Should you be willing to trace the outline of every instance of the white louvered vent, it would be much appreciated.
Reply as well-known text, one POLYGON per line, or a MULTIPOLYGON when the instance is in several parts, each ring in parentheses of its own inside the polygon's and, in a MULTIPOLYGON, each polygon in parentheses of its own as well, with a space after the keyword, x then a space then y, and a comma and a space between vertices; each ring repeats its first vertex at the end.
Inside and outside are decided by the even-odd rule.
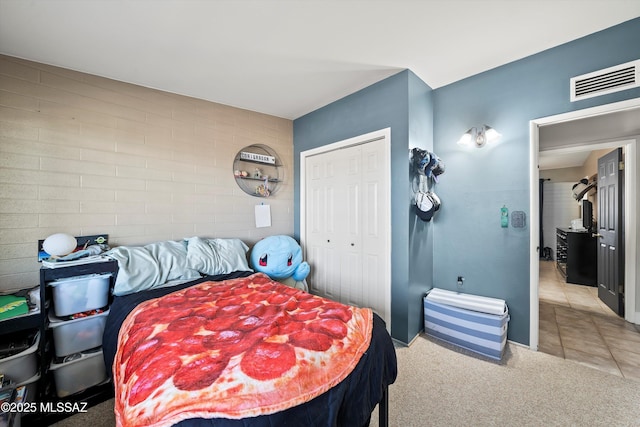
POLYGON ((615 92, 633 88, 640 86, 640 60, 637 60, 578 76, 574 77, 570 79, 571 95, 571 102, 615 92))

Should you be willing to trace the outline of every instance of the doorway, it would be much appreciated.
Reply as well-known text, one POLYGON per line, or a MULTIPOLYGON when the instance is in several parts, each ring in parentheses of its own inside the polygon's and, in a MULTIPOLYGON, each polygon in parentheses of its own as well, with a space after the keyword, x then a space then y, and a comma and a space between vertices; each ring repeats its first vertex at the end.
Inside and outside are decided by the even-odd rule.
MULTIPOLYGON (((635 143, 630 140, 624 140, 573 148, 564 161, 559 158, 564 154, 551 150, 541 152, 539 157, 540 173, 544 189, 542 216, 543 246, 552 248, 550 260, 539 259, 539 335, 538 350, 547 354, 577 362, 614 375, 640 381, 640 367, 636 366, 640 354, 640 326, 627 322, 603 302, 598 294, 599 287, 595 280, 595 272, 591 272, 587 281, 585 277, 565 275, 567 266, 564 262, 557 264, 558 256, 556 245, 556 226, 562 227, 567 234, 573 234, 573 243, 588 241, 595 245, 588 252, 595 257, 597 240, 596 233, 569 232, 569 223, 583 213, 572 194, 572 188, 576 181, 588 175, 592 180, 598 171, 597 160, 610 153, 618 151, 616 147, 635 143)), ((589 200, 597 201, 597 192, 587 194, 589 200)), ((599 226, 603 224, 601 211, 597 216, 599 226)), ((584 260, 574 256, 572 262, 584 260)), ((596 202, 594 207, 603 206, 596 202)))
MULTIPOLYGON (((530 231, 530 347, 534 350, 538 350, 539 338, 539 278, 540 259, 539 236, 540 232, 538 186, 539 179, 538 160, 540 141, 540 129, 547 126, 560 125, 580 121, 587 124, 590 118, 596 121, 604 119, 615 119, 619 115, 623 116, 640 113, 640 99, 633 99, 539 119, 530 121, 530 214, 532 218, 530 231)), ((640 320, 640 316, 637 312, 639 304, 637 304, 638 287, 636 270, 638 249, 637 244, 640 239, 637 238, 638 229, 636 216, 639 198, 636 191, 638 180, 637 166, 639 162, 636 136, 640 134, 640 120, 630 121, 635 128, 630 129, 621 125, 618 130, 622 132, 623 128, 628 133, 616 135, 614 130, 596 140, 585 137, 581 141, 555 145, 565 149, 605 140, 633 136, 635 137, 624 142, 628 158, 625 165, 625 178, 629 184, 625 189, 625 197, 626 201, 624 217, 626 233, 625 238, 625 246, 627 250, 625 254, 625 284, 626 282, 625 320, 636 325, 640 320)))
POLYGON ((597 287, 596 295, 617 314, 624 316, 623 292, 624 280, 624 247, 622 243, 624 224, 621 218, 622 208, 625 199, 621 196, 623 184, 617 180, 625 175, 617 169, 623 164, 623 148, 635 141, 627 139, 593 143, 578 147, 546 149, 540 151, 538 159, 539 166, 541 203, 541 229, 540 236, 541 258, 552 258, 568 283, 597 287), (582 181, 590 186, 579 186, 582 181))

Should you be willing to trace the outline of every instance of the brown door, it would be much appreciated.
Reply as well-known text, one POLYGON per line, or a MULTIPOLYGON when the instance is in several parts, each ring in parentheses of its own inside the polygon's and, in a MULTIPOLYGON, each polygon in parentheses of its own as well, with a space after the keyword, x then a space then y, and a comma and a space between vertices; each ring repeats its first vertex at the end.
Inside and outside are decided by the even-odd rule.
POLYGON ((622 220, 623 204, 623 178, 622 147, 617 149, 598 159, 598 251, 597 255, 598 271, 598 297, 615 312, 621 316, 624 316, 624 257, 622 220))

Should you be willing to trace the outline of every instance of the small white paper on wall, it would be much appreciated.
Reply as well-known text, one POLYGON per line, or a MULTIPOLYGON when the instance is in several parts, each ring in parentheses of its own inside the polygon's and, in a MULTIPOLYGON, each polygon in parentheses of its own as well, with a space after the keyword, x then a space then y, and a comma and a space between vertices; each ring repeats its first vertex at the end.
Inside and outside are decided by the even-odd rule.
POLYGON ((266 227, 271 227, 271 218, 270 205, 261 204, 255 206, 255 220, 257 228, 266 227))

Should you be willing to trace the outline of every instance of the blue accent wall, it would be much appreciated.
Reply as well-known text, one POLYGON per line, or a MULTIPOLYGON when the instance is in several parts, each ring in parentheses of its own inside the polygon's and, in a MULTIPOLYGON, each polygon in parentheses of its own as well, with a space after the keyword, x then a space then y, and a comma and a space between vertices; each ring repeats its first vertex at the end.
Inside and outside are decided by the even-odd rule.
POLYGON ((435 90, 434 95, 434 149, 446 162, 446 172, 437 188, 443 204, 434 229, 434 285, 446 289, 457 290, 456 279, 459 274, 466 278, 462 289, 466 292, 505 299, 511 315, 508 333, 509 339, 524 344, 529 344, 530 311, 529 230, 530 159, 529 120, 639 97, 640 89, 633 89, 571 103, 569 83, 571 77, 613 66, 640 58, 640 18, 608 29, 435 90), (496 145, 479 149, 459 147, 456 142, 469 127, 487 124, 501 132, 504 138, 496 145), (518 209, 527 215, 527 228, 500 228, 500 209, 504 204, 511 214, 518 209))
MULTIPOLYGON (((406 307, 407 338, 400 341, 408 343, 424 328, 424 322, 422 297, 427 290, 433 287, 433 235, 434 223, 441 213, 436 212, 433 219, 428 222, 419 219, 415 213, 412 197, 408 197, 405 201, 409 206, 408 222, 409 226, 409 278, 406 307)), ((433 90, 414 74, 409 72, 408 100, 409 106, 408 124, 409 128, 409 149, 419 148, 433 152, 433 90)), ((416 172, 410 168, 408 178, 412 184, 412 193, 419 189, 416 172)), ((432 180, 426 180, 428 187, 437 194, 437 184, 432 180)))
POLYGON ((384 128, 391 127, 392 213, 392 336, 401 342, 409 343, 422 329, 422 293, 433 286, 457 291, 456 276, 465 276, 463 290, 470 293, 506 299, 511 317, 508 332, 509 339, 528 345, 530 319, 529 276, 529 193, 529 122, 534 119, 619 101, 640 97, 640 89, 632 89, 572 103, 569 97, 569 81, 571 77, 613 66, 640 58, 640 18, 639 18, 435 90, 431 89, 408 69, 295 120, 293 124, 294 148, 294 215, 296 238, 300 233, 299 152, 384 128), (413 146, 433 150, 444 162, 446 171, 432 188, 443 202, 431 223, 416 219, 411 202, 411 178, 408 153, 413 146), (472 150, 460 147, 455 143, 467 128, 487 124, 499 130, 503 137, 497 145, 472 150), (527 223, 525 228, 500 227, 500 209, 503 205, 512 211, 525 211, 527 223))
POLYGON ((297 239, 300 233, 300 164, 300 152, 364 134, 386 128, 391 128, 391 238, 392 254, 391 279, 392 283, 391 320, 392 336, 402 342, 408 342, 421 330, 420 307, 420 295, 431 287, 432 269, 431 233, 427 233, 428 227, 413 225, 415 214, 410 210, 411 186, 409 171, 409 148, 411 144, 425 148, 432 146, 432 108, 431 89, 410 71, 406 70, 295 120, 293 124, 294 153, 294 228, 297 239), (411 271, 423 271, 420 284, 409 279, 411 271), (410 249, 419 251, 411 255, 410 249))

